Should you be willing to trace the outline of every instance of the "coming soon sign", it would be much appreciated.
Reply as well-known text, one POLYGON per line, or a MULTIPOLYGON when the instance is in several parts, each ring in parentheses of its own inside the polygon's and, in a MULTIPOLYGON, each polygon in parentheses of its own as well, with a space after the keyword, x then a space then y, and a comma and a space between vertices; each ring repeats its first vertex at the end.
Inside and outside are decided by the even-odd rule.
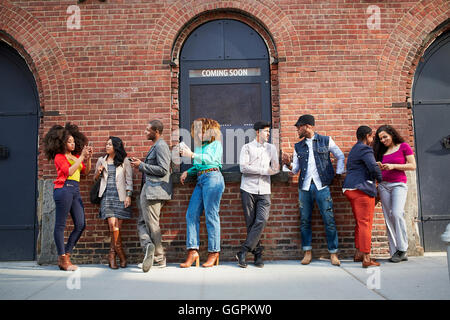
POLYGON ((260 68, 230 68, 226 69, 207 69, 193 70, 189 70, 189 78, 198 78, 221 77, 231 77, 260 76, 261 72, 260 68))

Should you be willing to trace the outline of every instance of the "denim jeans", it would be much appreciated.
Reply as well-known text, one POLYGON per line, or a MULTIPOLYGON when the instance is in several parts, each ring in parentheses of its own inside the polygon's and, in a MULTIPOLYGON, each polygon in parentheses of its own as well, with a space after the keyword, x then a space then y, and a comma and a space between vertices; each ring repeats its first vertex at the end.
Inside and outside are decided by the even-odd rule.
POLYGON ((404 217, 404 210, 408 189, 406 184, 401 182, 393 183, 385 182, 381 182, 378 188, 383 211, 386 223, 388 236, 389 246, 391 255, 395 253, 398 250, 403 251, 407 251, 408 247, 408 241, 406 225, 404 217))
POLYGON ((85 227, 85 218, 84 207, 80 196, 79 185, 78 181, 66 180, 66 181, 63 187, 54 189, 53 196, 56 208, 55 219, 54 238, 57 250, 57 254, 60 255, 67 253, 71 253, 74 247, 80 238, 85 227), (69 237, 66 246, 64 246, 64 232, 66 225, 67 214, 70 212, 73 222, 74 228, 69 237))
POLYGON ((309 191, 299 190, 299 203, 301 220, 300 231, 301 229, 302 248, 305 252, 312 249, 311 243, 312 239, 311 218, 315 199, 317 203, 325 226, 327 244, 329 253, 336 253, 338 250, 338 237, 334 217, 333 208, 333 204, 329 187, 328 186, 320 190, 317 189, 314 183, 312 183, 309 191))
POLYGON ((186 214, 187 232, 186 245, 187 249, 199 249, 200 239, 199 231, 200 227, 200 217, 203 211, 205 211, 205 219, 208 236, 208 252, 220 252, 220 218, 219 214, 221 198, 225 188, 225 184, 222 174, 218 171, 211 171, 202 174, 197 179, 197 183, 190 200, 186 214))

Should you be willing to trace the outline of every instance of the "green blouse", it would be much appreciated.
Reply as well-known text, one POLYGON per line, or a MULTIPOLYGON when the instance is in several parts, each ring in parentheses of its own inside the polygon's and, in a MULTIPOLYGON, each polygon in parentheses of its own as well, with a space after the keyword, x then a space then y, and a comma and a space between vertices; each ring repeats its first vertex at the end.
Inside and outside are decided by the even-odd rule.
POLYGON ((187 170, 189 176, 195 176, 199 170, 200 171, 205 170, 213 168, 222 168, 222 159, 223 149, 222 145, 220 141, 214 141, 211 143, 205 143, 200 146, 195 147, 194 151, 195 155, 193 161, 193 166, 187 170))

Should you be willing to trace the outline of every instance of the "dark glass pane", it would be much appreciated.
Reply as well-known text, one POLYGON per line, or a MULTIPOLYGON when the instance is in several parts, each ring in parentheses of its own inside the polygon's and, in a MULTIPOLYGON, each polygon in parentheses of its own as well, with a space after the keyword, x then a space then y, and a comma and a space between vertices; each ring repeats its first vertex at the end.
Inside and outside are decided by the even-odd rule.
POLYGON ((250 84, 224 84, 202 85, 190 85, 190 117, 191 121, 201 117, 211 118, 218 121, 221 126, 248 126, 261 119, 261 91, 260 84, 256 83, 250 84))

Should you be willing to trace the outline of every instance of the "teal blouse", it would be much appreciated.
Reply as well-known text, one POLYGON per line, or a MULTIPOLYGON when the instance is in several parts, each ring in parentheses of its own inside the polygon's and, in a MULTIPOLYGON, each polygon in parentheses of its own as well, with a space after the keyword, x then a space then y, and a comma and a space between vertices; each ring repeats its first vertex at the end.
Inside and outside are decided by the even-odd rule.
POLYGON ((193 166, 187 170, 189 176, 195 176, 199 170, 200 171, 205 170, 213 168, 222 168, 222 159, 223 149, 222 145, 220 141, 215 141, 208 144, 206 142, 201 146, 195 147, 194 151, 195 155, 193 161, 193 166))

